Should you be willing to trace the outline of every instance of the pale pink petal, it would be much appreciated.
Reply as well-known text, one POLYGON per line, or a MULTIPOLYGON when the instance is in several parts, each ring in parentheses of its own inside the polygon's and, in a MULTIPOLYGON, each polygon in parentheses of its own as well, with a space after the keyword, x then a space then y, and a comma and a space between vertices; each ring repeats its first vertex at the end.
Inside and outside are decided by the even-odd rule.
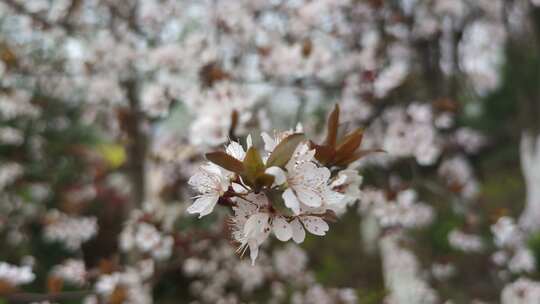
POLYGON ((297 198, 292 189, 288 188, 289 189, 286 189, 282 195, 283 201, 284 199, 285 206, 291 209, 295 214, 299 214, 300 208, 300 204, 297 198))
POLYGON ((269 135, 265 132, 261 133, 261 135, 262 138, 264 143, 264 149, 269 152, 273 151, 277 144, 275 140, 269 135))
POLYGON ((301 186, 298 186, 294 188, 294 189, 299 201, 304 204, 311 207, 317 207, 321 206, 322 202, 322 198, 321 198, 320 194, 313 189, 301 186))
POLYGON ((281 241, 287 241, 291 238, 293 233, 291 225, 281 216, 278 216, 273 219, 272 225, 273 231, 276 236, 277 239, 281 241))
POLYGON ((253 265, 255 264, 255 261, 258 255, 259 249, 259 245, 256 241, 252 240, 248 242, 248 243, 250 251, 250 257, 252 266, 253 265))
POLYGON ((192 204, 192 205, 187 208, 187 212, 191 214, 198 213, 200 214, 199 217, 200 218, 212 212, 220 196, 216 195, 205 195, 200 197, 192 204))
POLYGON ((232 183, 232 185, 231 185, 234 192, 237 193, 244 194, 248 192, 248 190, 244 186, 237 183, 232 183))
POLYGON ((297 243, 301 243, 304 241, 305 237, 305 232, 304 228, 300 222, 298 218, 297 218, 290 222, 290 223, 292 230, 292 239, 297 243))
POLYGON ((324 236, 329 229, 329 227, 327 223, 319 217, 313 216, 303 216, 301 219, 307 231, 315 235, 324 236))
POLYGON ((260 213, 253 214, 246 222, 244 228, 244 235, 249 239, 255 239, 261 243, 264 239, 269 231, 269 223, 268 225, 269 216, 267 213, 263 213, 259 212, 260 213))
POLYGON ((286 176, 284 171, 280 168, 276 166, 272 166, 272 167, 266 169, 265 172, 267 174, 274 176, 274 181, 273 186, 280 185, 284 184, 286 181, 286 176))
POLYGON ((242 161, 245 157, 245 152, 243 148, 239 143, 233 141, 227 146, 226 151, 226 153, 235 158, 242 161))

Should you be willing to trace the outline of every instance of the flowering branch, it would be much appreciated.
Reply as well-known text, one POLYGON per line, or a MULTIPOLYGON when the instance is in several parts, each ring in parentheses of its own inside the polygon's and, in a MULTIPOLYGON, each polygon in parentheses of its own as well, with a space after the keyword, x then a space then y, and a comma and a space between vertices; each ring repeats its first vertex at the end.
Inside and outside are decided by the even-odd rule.
POLYGON ((273 137, 266 133, 262 134, 265 152, 261 155, 258 149, 252 145, 251 136, 247 138, 245 148, 237 142, 232 141, 225 150, 205 154, 209 161, 188 181, 200 194, 192 205, 186 210, 190 213, 197 213, 202 217, 212 212, 216 204, 231 207, 234 213, 230 221, 233 237, 240 245, 237 251, 242 254, 249 247, 252 264, 257 257, 259 247, 267 238, 272 230, 278 240, 285 241, 292 239, 297 243, 303 242, 306 230, 312 234, 323 236, 329 228, 325 220, 335 220, 335 213, 347 205, 349 188, 357 188, 359 184, 358 172, 344 169, 353 162, 373 151, 359 150, 362 139, 362 132, 357 130, 342 138, 337 139, 337 130, 339 126, 339 106, 336 106, 329 118, 327 138, 325 144, 317 145, 305 138, 301 126, 294 130, 275 133, 273 137))

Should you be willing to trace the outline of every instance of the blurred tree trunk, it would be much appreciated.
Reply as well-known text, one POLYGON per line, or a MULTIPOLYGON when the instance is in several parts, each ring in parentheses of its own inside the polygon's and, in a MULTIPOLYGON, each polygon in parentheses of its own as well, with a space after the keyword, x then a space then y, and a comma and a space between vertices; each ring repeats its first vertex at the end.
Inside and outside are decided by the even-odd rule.
POLYGON ((527 230, 533 232, 540 230, 540 86, 538 82, 540 78, 540 8, 532 8, 530 15, 530 23, 531 31, 529 37, 510 37, 509 41, 510 47, 509 64, 521 66, 516 70, 522 74, 522 82, 519 86, 517 100, 519 104, 519 108, 522 127, 523 132, 521 136, 520 153, 521 166, 526 188, 526 199, 525 206, 520 218, 520 225, 527 230))
POLYGON ((520 218, 520 225, 530 231, 536 231, 540 230, 540 135, 534 136, 527 132, 522 135, 521 141, 520 152, 521 164, 526 186, 526 201, 525 208, 520 218))
POLYGON ((380 249, 383 267, 383 275, 388 294, 387 298, 389 303, 398 304, 430 304, 439 303, 437 293, 420 277, 420 265, 415 255, 403 246, 402 231, 393 231, 382 237, 379 242, 380 249))
POLYGON ((145 193, 145 173, 146 145, 147 141, 145 133, 143 129, 143 119, 139 100, 137 84, 135 80, 127 80, 124 83, 129 105, 125 130, 127 135, 128 173, 132 186, 132 199, 127 208, 127 212, 140 207, 144 201, 145 193))

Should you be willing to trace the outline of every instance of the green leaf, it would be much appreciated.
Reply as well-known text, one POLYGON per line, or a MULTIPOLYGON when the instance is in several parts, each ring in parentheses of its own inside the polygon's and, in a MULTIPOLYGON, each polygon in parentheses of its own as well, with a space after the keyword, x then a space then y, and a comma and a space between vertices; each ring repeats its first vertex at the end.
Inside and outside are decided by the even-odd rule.
POLYGON ((280 167, 284 167, 290 159, 296 148, 305 138, 303 133, 296 133, 287 137, 280 142, 276 147, 268 159, 266 167, 276 166, 280 167))
POLYGON ((244 171, 244 166, 241 161, 240 161, 228 154, 222 151, 218 151, 216 152, 212 152, 205 155, 208 160, 213 163, 230 171, 240 174, 244 171))
POLYGON ((255 147, 248 148, 248 150, 244 159, 243 165, 245 169, 244 172, 248 180, 251 184, 255 184, 257 176, 264 174, 265 167, 262 159, 258 151, 255 147))
POLYGON ((259 175, 258 175, 255 180, 255 183, 257 188, 268 187, 268 188, 271 187, 275 179, 275 177, 274 176, 269 174, 264 173, 259 175))
POLYGON ((327 134, 326 141, 327 145, 331 147, 335 147, 336 143, 338 130, 339 122, 339 113, 340 111, 339 104, 336 104, 328 119, 327 134))

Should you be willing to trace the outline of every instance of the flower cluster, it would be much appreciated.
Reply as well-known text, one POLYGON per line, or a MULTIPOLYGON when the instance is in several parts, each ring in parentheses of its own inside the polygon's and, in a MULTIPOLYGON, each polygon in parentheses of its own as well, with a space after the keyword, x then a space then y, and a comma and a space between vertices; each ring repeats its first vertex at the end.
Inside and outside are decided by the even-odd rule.
MULTIPOLYGON (((506 268, 512 273, 530 273, 536 270, 536 261, 532 251, 527 245, 525 232, 514 221, 512 217, 502 216, 496 223, 491 226, 491 230, 494 236, 494 242, 498 249, 492 256, 492 260, 498 267, 506 268)), ((504 275, 504 271, 500 274, 504 275)))
POLYGON ((46 216, 44 220, 45 222, 45 228, 43 235, 46 240, 53 242, 60 242, 64 244, 67 249, 74 250, 79 249, 82 243, 86 242, 96 235, 98 227, 97 224, 97 218, 93 217, 73 217, 56 210, 51 210, 46 216))
POLYGON ((200 217, 210 214, 218 203, 232 206, 233 215, 231 219, 232 237, 240 244, 239 252, 243 253, 248 247, 253 264, 257 257, 259 247, 272 232, 281 241, 292 240, 297 243, 303 242, 307 231, 313 235, 324 236, 329 229, 326 221, 334 217, 337 210, 342 210, 346 204, 359 198, 359 184, 360 178, 356 172, 342 169, 368 152, 359 150, 362 138, 361 131, 355 131, 346 136, 337 145, 337 130, 339 122, 339 106, 330 116, 326 144, 318 145, 306 140, 303 134, 298 132, 302 129, 277 132, 272 136, 263 132, 264 150, 262 154, 253 146, 251 137, 247 138, 245 147, 234 141, 228 144, 224 152, 207 153, 208 162, 188 181, 200 194, 192 205, 186 210, 190 213, 198 213, 200 217))

